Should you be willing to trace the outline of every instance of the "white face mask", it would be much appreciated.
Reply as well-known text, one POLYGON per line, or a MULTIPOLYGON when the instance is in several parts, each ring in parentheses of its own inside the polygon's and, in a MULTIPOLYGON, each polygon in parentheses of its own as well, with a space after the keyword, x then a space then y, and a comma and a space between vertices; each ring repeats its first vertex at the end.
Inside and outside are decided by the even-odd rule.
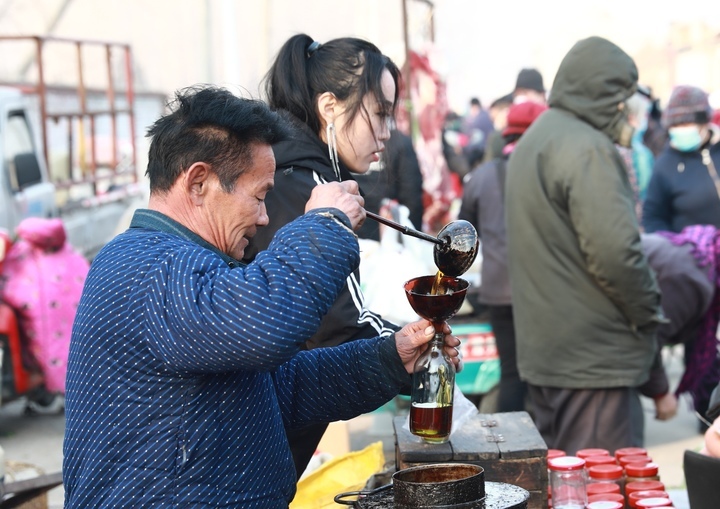
POLYGON ((702 144, 702 137, 699 126, 695 125, 683 126, 669 128, 670 146, 681 152, 690 152, 698 150, 702 144))

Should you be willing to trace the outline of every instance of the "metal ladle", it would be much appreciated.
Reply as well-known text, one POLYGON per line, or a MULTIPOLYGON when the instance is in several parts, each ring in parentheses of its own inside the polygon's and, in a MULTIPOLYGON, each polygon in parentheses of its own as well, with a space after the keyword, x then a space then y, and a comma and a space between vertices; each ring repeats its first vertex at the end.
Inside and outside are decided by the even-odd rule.
POLYGON ((452 221, 443 227, 436 237, 412 229, 376 214, 366 211, 366 216, 380 223, 399 231, 404 234, 434 243, 434 261, 439 271, 448 276, 458 277, 467 271, 473 263, 478 253, 479 239, 476 231, 472 224, 464 220, 452 221))

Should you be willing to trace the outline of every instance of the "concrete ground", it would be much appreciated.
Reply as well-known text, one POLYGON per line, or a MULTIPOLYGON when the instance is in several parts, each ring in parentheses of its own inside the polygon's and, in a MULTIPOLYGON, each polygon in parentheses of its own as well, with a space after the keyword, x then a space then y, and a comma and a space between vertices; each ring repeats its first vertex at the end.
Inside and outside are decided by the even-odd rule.
MULTIPOLYGON (((64 415, 25 415, 22 401, 0 407, 0 444, 4 450, 6 460, 15 472, 16 477, 32 475, 40 468, 47 473, 60 471, 62 464, 62 442, 64 431, 64 415)), ((666 422, 654 421, 651 401, 645 401, 646 407, 645 430, 646 446, 651 457, 659 464, 661 479, 670 491, 677 509, 688 509, 682 465, 684 449, 699 450, 702 446, 702 436, 698 432, 698 422, 686 401, 682 402, 679 413, 673 420, 666 422)), ((359 450, 373 442, 382 441, 386 461, 392 461, 394 457, 393 417, 406 411, 390 404, 373 413, 361 416, 346 423, 335 425, 322 445, 323 449, 339 454, 346 450, 359 450)), ((672 384, 676 384, 682 369, 682 359, 681 350, 667 351, 666 361, 672 384)), ((63 490, 59 487, 49 492, 48 496, 50 509, 62 508, 63 490)))

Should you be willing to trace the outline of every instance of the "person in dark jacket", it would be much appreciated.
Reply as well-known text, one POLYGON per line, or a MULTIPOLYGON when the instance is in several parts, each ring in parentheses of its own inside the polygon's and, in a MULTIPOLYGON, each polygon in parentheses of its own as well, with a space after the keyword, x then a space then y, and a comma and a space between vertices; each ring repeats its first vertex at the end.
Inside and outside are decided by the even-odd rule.
MULTIPOLYGON (((152 137, 148 158, 149 208, 135 211, 130 227, 102 249, 91 265, 73 327, 67 376, 66 426, 63 450, 63 477, 66 509, 107 508, 166 509, 172 507, 265 509, 286 509, 294 496, 296 475, 283 427, 299 427, 318 421, 349 419, 378 407, 392 399, 409 380, 413 364, 434 333, 430 321, 419 321, 388 337, 375 336, 334 348, 303 352, 302 344, 316 329, 361 258, 354 230, 365 218, 356 182, 330 183, 316 187, 306 205, 307 212, 279 232, 271 246, 247 266, 239 261, 251 237, 269 221, 263 200, 272 187, 276 169, 270 144, 289 135, 287 127, 263 102, 237 98, 229 90, 205 87, 179 93, 172 111, 155 122, 149 132, 152 137)), ((454 348, 461 342, 449 335, 445 342, 454 348)), ((448 347, 445 351, 459 362, 456 350, 448 347)))
POLYGON ((687 226, 704 224, 720 227, 720 178, 718 174, 720 163, 720 133, 711 121, 712 113, 707 94, 699 88, 690 86, 679 86, 674 89, 663 113, 663 122, 669 133, 669 142, 654 164, 652 176, 649 183, 643 209, 643 225, 646 232, 663 231, 679 232, 687 226))
POLYGON ((500 360, 501 370, 497 411, 504 412, 525 410, 526 385, 520 378, 517 368, 515 337, 509 276, 507 266, 507 249, 504 204, 507 161, 521 136, 538 116, 547 109, 544 105, 530 102, 512 105, 507 117, 507 124, 502 133, 505 143, 505 148, 499 157, 474 169, 465 179, 463 197, 458 218, 469 221, 476 229, 481 240, 482 255, 481 282, 478 301, 487 306, 500 360))
POLYGON ((661 321, 660 294, 654 275, 641 249, 639 226, 633 208, 633 198, 626 169, 614 143, 629 146, 632 135, 624 102, 636 91, 638 74, 633 59, 612 42, 597 36, 578 41, 562 60, 550 92, 549 108, 523 135, 509 159, 506 188, 506 211, 509 267, 520 377, 527 382, 535 421, 549 448, 560 448, 571 454, 582 448, 599 447, 611 450, 630 445, 641 445, 643 432, 642 411, 637 387, 648 379, 655 350, 655 330, 661 321))
MULTIPOLYGON (((366 173, 371 164, 378 162, 390 135, 389 125, 398 99, 399 68, 373 44, 357 38, 339 38, 321 44, 304 33, 289 38, 279 52, 265 79, 265 91, 270 107, 283 115, 295 128, 295 135, 290 139, 273 145, 276 167, 275 189, 265 199, 270 219, 268 226, 258 232, 246 250, 245 260, 252 260, 270 244, 276 232, 283 226, 303 214, 307 200, 316 186, 328 182, 353 181, 352 173, 366 173)), ((319 329, 305 344, 308 349, 338 345, 361 338, 391 334, 399 328, 365 307, 358 273, 356 269, 348 278, 336 301, 323 320, 319 329)), ((317 423, 303 430, 290 430, 288 435, 298 475, 302 475, 328 425, 317 423)))

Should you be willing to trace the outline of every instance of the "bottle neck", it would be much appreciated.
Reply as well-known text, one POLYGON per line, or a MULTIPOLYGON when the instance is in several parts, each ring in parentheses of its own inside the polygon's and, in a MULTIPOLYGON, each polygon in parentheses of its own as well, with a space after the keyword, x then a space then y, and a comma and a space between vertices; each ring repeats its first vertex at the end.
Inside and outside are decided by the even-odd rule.
POLYGON ((441 348, 444 342, 444 334, 440 332, 436 332, 430 342, 430 346, 434 347, 441 348))

